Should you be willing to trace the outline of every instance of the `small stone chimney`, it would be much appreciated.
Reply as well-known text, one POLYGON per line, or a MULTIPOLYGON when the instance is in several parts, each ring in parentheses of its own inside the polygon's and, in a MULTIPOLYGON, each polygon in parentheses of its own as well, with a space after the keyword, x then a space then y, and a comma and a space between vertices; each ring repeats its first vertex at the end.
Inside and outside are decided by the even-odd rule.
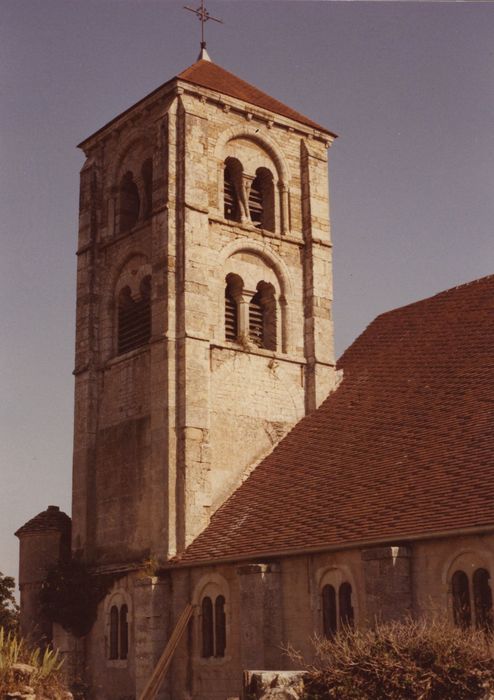
POLYGON ((60 562, 70 558, 71 518, 60 510, 58 506, 50 505, 47 509, 30 520, 15 532, 20 541, 19 586, 20 590, 20 621, 21 633, 24 637, 28 635, 35 640, 52 641, 52 624, 43 614, 41 609, 40 596, 42 585, 50 568, 60 562))

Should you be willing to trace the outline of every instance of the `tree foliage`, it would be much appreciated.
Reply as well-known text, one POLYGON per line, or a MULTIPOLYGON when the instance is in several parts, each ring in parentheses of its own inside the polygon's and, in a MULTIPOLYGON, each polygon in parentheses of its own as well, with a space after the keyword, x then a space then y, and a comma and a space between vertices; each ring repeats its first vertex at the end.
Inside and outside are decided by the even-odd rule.
POLYGON ((67 630, 77 636, 84 636, 89 632, 97 616, 97 606, 107 593, 114 579, 108 576, 96 575, 88 570, 85 564, 77 560, 69 560, 60 563, 49 571, 41 589, 41 603, 44 612, 51 621, 59 623, 67 630))
POLYGON ((15 631, 18 625, 19 609, 14 596, 15 586, 14 577, 6 576, 0 571, 0 627, 3 627, 7 631, 15 631))

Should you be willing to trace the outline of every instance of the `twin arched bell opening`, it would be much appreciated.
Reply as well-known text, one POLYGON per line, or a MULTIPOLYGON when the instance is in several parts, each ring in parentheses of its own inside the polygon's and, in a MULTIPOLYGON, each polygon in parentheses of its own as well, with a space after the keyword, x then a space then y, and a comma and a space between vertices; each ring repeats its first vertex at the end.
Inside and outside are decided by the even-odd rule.
POLYGON ((242 164, 237 158, 229 157, 225 160, 224 169, 224 217, 228 220, 238 222, 249 222, 256 227, 275 232, 275 204, 273 175, 267 167, 259 167, 256 171, 255 177, 253 178, 245 174, 242 164))
POLYGON ((255 346, 273 351, 277 349, 277 306, 274 286, 270 282, 260 281, 254 294, 245 290, 243 280, 237 274, 231 273, 226 276, 225 297, 225 339, 231 342, 249 343, 255 346))

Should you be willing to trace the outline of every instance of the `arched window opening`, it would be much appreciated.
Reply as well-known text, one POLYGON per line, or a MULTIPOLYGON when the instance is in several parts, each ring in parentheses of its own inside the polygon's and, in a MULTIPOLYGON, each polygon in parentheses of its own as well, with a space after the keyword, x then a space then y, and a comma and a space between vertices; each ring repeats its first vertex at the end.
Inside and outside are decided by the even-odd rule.
POLYGON ((225 604, 225 597, 221 595, 216 598, 215 605, 215 657, 223 657, 225 653, 226 643, 226 627, 225 604))
POLYGON ((231 273, 226 276, 225 297, 225 339, 234 342, 238 340, 239 332, 239 301, 243 286, 242 279, 237 275, 231 273))
POLYGON ((350 583, 344 581, 339 588, 339 615, 340 627, 347 627, 352 628, 354 623, 354 612, 352 604, 352 588, 350 583))
POLYGON ((201 604, 202 622, 202 658, 220 657, 224 657, 226 646, 226 626, 225 599, 223 595, 218 595, 215 600, 214 605, 212 599, 208 596, 204 597, 201 604))
POLYGON ((138 299, 132 298, 131 291, 128 286, 123 288, 120 293, 118 301, 118 327, 117 338, 118 354, 122 354, 142 346, 148 343, 151 335, 151 302, 150 298, 151 278, 148 276, 142 280, 140 287, 140 295, 138 299))
POLYGON ((211 598, 207 596, 202 600, 202 658, 209 658, 214 656, 214 640, 213 617, 213 607, 211 598))
POLYGON ((489 572, 483 568, 475 570, 473 577, 473 586, 476 624, 477 628, 489 631, 493 629, 492 610, 492 593, 489 581, 490 577, 489 572))
POLYGON ((454 624, 462 628, 466 628, 470 626, 471 622, 471 609, 468 577, 464 571, 458 570, 453 574, 452 581, 453 607, 454 624))
POLYGON ((337 622, 336 599, 335 588, 331 585, 328 584, 323 587, 322 592, 323 625, 324 635, 328 638, 333 638, 337 631, 337 622))
POLYGON ((236 341, 238 336, 238 310, 236 301, 232 296, 228 284, 225 289, 225 339, 231 341, 236 341))
POLYGON ((233 221, 240 221, 240 202, 239 193, 241 189, 242 165, 237 159, 230 157, 226 159, 224 169, 224 218, 233 221))
POLYGON ((277 330, 276 307, 275 291, 272 285, 264 282, 260 282, 257 288, 257 292, 252 298, 249 305, 249 336, 251 341, 259 347, 271 350, 276 350, 277 342, 277 330))
POLYGON ((151 157, 150 159, 145 160, 142 166, 141 173, 145 198, 144 207, 144 218, 150 218, 152 211, 153 178, 153 163, 151 157))
POLYGON ((264 347, 264 333, 263 310, 260 292, 257 292, 252 298, 249 304, 249 337, 252 342, 259 347, 264 347))
POLYGON ((112 606, 110 610, 110 632, 109 659, 112 660, 118 659, 119 626, 119 614, 117 606, 112 606))
POLYGON ((121 180, 120 189, 119 214, 120 214, 119 227, 121 233, 128 231, 135 226, 139 218, 140 204, 139 192, 136 184, 134 181, 132 172, 128 171, 121 180))
POLYGON ((275 214, 274 211, 274 185, 272 173, 266 168, 259 168, 256 172, 256 176, 252 183, 249 195, 249 212, 251 221, 256 227, 274 231, 275 214))
POLYGON ((120 639, 119 658, 123 660, 127 659, 128 653, 128 608, 125 604, 120 607, 120 639))

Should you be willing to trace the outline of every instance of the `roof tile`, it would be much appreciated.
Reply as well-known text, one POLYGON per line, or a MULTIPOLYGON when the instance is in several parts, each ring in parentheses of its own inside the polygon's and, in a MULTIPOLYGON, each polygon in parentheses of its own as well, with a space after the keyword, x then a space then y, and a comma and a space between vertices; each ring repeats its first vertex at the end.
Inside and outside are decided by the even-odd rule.
POLYGON ((345 546, 356 542, 430 535, 452 529, 494 526, 494 359, 494 274, 377 317, 344 354, 338 364, 344 376, 339 388, 324 401, 320 408, 299 422, 216 513, 207 529, 190 545, 182 557, 182 562, 198 563, 215 559, 233 559, 314 548, 345 546))
POLYGON ((326 133, 331 133, 325 128, 253 86, 213 62, 201 59, 179 74, 177 78, 184 81, 227 95, 283 116, 326 133))

